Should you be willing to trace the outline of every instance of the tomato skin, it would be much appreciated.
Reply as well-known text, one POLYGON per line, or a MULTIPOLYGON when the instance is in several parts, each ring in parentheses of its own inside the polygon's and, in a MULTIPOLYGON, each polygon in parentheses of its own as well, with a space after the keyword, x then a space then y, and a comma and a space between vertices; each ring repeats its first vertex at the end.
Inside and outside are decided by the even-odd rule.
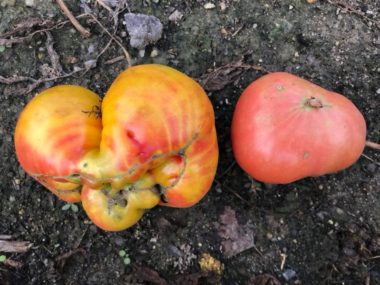
POLYGON ((268 183, 281 184, 289 183, 310 176, 318 176, 343 170, 353 164, 360 156, 365 146, 366 136, 366 125, 363 116, 351 101, 339 94, 327 90, 308 81, 291 74, 283 72, 276 72, 264 76, 250 84, 245 90, 239 99, 234 112, 231 130, 231 136, 234 155, 239 165, 254 178, 260 181, 268 183), (310 102, 319 102, 315 107, 310 106, 310 102))
POLYGON ((118 76, 101 102, 98 96, 87 89, 77 86, 58 86, 46 90, 36 97, 26 106, 19 119, 15 133, 15 144, 17 156, 24 170, 60 198, 69 202, 81 202, 90 219, 102 229, 110 231, 120 231, 134 225, 142 216, 145 211, 159 204, 174 207, 188 207, 194 205, 209 191, 217 168, 218 152, 213 107, 204 90, 192 79, 179 71, 165 66, 152 64, 130 67, 118 76), (101 117, 96 113, 101 110, 101 117))
POLYGON ((130 67, 116 78, 106 94, 102 104, 102 115, 103 127, 100 148, 88 154, 81 162, 81 173, 90 180, 100 180, 104 178, 115 187, 122 187, 127 183, 137 181, 142 174, 157 167, 158 165, 166 162, 170 163, 172 157, 179 154, 184 157, 186 166, 177 184, 165 189, 166 201, 163 205, 175 207, 188 207, 197 203, 210 189, 216 170, 218 158, 218 148, 215 127, 213 107, 204 90, 193 79, 174 69, 163 65, 148 64, 130 67), (113 177, 123 177, 123 179, 113 179, 113 177))
POLYGON ((32 99, 23 110, 17 122, 14 138, 17 158, 26 172, 63 200, 70 202, 80 202, 80 192, 75 190, 80 186, 80 181, 70 181, 66 179, 75 174, 79 171, 77 164, 88 151, 98 146, 102 127, 100 118, 88 114, 95 106, 100 107, 100 98, 94 93, 80 86, 62 85, 47 89, 32 99))

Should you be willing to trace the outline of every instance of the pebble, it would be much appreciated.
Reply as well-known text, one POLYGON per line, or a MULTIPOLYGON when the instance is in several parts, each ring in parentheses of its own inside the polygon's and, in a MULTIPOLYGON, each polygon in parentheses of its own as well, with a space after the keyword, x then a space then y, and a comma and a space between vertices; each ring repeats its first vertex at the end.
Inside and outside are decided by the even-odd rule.
POLYGON ((354 250, 350 248, 344 247, 343 249, 343 253, 347 256, 351 257, 356 255, 356 254, 355 250, 354 250))
POLYGON ((143 14, 133 13, 126 13, 124 16, 126 28, 130 36, 130 45, 135 48, 139 49, 143 49, 149 44, 157 42, 162 36, 163 26, 159 19, 156 17, 143 14))
POLYGON ((35 5, 34 0, 25 0, 25 5, 28 7, 34 7, 35 5))
POLYGON ((376 94, 380 94, 380 88, 376 90, 376 94))
POLYGON ((151 52, 150 57, 153 58, 157 57, 159 54, 159 53, 158 49, 154 48, 153 49, 151 52))
POLYGON ((221 2, 220 4, 220 8, 223 13, 227 8, 227 6, 225 2, 221 2))
POLYGON ((145 55, 145 49, 143 49, 139 50, 139 54, 138 52, 140 58, 143 58, 145 55))
POLYGON ((97 63, 98 62, 94 59, 90 59, 92 60, 88 60, 84 62, 85 69, 90 69, 96 67, 97 63))
POLYGON ((344 213, 344 211, 340 208, 336 208, 336 213, 340 215, 343 215, 344 213))
POLYGON ((180 11, 176 10, 168 17, 169 21, 177 23, 178 22, 183 18, 183 14, 180 11))
POLYGON ((209 2, 205 4, 204 7, 205 9, 210 10, 215 8, 216 6, 216 5, 210 2, 209 2))
POLYGON ((291 269, 289 269, 285 270, 282 274, 283 278, 287 281, 289 281, 295 277, 296 277, 296 273, 295 271, 291 269))

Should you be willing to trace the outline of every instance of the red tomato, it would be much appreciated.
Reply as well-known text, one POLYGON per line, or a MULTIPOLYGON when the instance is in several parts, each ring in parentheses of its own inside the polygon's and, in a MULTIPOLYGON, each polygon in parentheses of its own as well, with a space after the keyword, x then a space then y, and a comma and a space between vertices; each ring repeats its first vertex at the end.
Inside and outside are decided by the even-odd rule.
POLYGON ((305 177, 322 175, 339 171, 352 165, 360 156, 365 146, 366 136, 366 125, 363 116, 351 101, 339 94, 324 89, 310 82, 288 73, 280 72, 269 74, 255 81, 244 91, 237 104, 232 121, 232 143, 234 154, 239 165, 254 178, 260 181, 268 183, 289 183, 305 177))

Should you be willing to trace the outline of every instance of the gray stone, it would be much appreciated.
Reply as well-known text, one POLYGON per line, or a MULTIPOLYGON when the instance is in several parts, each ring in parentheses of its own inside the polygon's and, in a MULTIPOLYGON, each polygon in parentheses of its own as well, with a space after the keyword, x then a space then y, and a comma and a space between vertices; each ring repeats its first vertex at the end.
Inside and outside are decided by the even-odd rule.
POLYGON ((162 36, 163 26, 159 19, 153 16, 150 16, 143 14, 128 13, 124 15, 126 28, 130 36, 130 45, 135 48, 139 49, 143 49, 149 44, 157 42, 162 36))

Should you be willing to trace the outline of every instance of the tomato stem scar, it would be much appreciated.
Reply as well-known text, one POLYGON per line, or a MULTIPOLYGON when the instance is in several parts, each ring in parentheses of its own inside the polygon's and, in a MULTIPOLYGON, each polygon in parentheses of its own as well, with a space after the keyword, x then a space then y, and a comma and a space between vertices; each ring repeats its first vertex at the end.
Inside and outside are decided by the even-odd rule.
POLYGON ((324 107, 324 106, 321 100, 312 96, 308 99, 307 100, 305 104, 307 106, 317 109, 324 107))

